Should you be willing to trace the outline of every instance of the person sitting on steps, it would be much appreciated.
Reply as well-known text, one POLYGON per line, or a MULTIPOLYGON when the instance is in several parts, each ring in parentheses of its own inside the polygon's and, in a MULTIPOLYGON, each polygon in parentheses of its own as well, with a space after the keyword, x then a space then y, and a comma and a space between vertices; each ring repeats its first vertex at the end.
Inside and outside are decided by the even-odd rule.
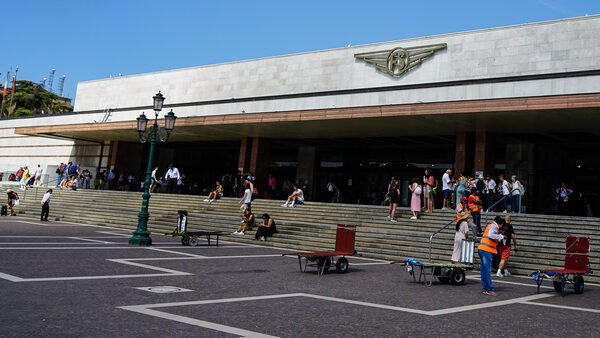
POLYGON ((292 194, 288 197, 287 201, 283 204, 282 203, 282 207, 293 207, 296 205, 300 205, 304 204, 304 197, 303 192, 298 185, 293 185, 294 190, 292 194))
POLYGON ((247 207, 244 211, 242 215, 242 220, 239 227, 237 231, 233 232, 233 234, 240 235, 244 235, 247 230, 252 230, 255 224, 255 217, 253 213, 251 212, 251 208, 247 207))
POLYGON ((267 237, 271 237, 273 234, 277 232, 276 225, 274 221, 270 216, 270 215, 266 213, 262 215, 263 223, 259 225, 255 235, 255 240, 266 241, 267 237))
POLYGON ((223 194, 223 187, 219 181, 216 181, 216 185, 214 190, 210 192, 207 198, 207 199, 204 200, 204 202, 212 203, 215 199, 219 199, 223 194))

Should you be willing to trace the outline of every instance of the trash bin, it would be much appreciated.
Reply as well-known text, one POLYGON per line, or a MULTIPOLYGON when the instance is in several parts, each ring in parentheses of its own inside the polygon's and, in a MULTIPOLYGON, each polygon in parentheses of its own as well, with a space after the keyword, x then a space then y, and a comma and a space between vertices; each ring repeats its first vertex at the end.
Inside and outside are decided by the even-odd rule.
POLYGON ((178 217, 177 226, 177 230, 179 234, 182 234, 186 232, 187 224, 187 216, 188 214, 186 210, 178 210, 178 217))

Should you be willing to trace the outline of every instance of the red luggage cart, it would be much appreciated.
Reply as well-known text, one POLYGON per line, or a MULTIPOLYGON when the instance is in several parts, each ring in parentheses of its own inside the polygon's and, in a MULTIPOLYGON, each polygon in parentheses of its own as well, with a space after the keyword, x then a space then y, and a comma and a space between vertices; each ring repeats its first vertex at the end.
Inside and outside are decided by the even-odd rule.
POLYGON ((340 273, 344 273, 347 272, 349 264, 345 256, 351 256, 355 254, 355 240, 356 226, 352 225, 347 225, 337 224, 335 251, 309 252, 286 253, 282 256, 290 255, 297 256, 300 269, 301 272, 306 272, 308 266, 316 267, 318 275, 322 275, 329 270, 332 265, 335 265, 336 271, 340 273), (304 257, 304 265, 302 260, 304 257))
POLYGON ((552 278, 554 288, 556 292, 564 293, 566 284, 573 284, 574 292, 580 295, 584 290, 584 275, 592 272, 589 262, 590 242, 588 237, 567 235, 566 240, 565 260, 563 269, 541 269, 530 274, 537 284, 537 292, 539 293, 541 284, 545 278, 552 278))

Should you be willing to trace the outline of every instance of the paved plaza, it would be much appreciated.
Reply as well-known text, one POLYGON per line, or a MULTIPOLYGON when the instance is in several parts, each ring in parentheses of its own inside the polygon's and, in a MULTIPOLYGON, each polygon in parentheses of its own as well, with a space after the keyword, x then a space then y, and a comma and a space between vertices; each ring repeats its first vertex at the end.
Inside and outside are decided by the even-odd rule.
POLYGON ((177 238, 153 234, 154 246, 145 248, 132 247, 127 244, 130 233, 121 229, 57 222, 40 222, 14 217, 1 217, 0 222, 0 337, 219 337, 260 336, 295 337, 513 337, 518 336, 541 337, 599 337, 598 322, 600 318, 600 288, 588 283, 583 295, 574 295, 570 289, 564 295, 556 294, 549 283, 537 294, 534 281, 525 277, 494 278, 499 297, 483 296, 477 273, 468 273, 466 285, 458 286, 436 283, 431 288, 415 282, 401 265, 358 257, 350 258, 350 269, 345 275, 332 272, 319 276, 312 272, 300 273, 296 257, 281 257, 286 251, 254 245, 248 235, 248 245, 227 242, 227 236, 222 237, 219 246, 182 247, 177 238))

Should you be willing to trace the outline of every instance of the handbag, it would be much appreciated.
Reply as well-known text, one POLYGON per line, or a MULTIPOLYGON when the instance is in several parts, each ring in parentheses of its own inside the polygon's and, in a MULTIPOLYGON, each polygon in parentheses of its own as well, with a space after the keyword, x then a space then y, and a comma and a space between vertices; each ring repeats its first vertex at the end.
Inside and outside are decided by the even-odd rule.
POLYGON ((416 185, 418 186, 416 187, 414 192, 416 193, 414 194, 420 195, 422 193, 422 189, 420 185, 416 185))
POLYGON ((20 200, 19 199, 15 199, 13 205, 15 206, 19 206, 20 204, 20 200))

